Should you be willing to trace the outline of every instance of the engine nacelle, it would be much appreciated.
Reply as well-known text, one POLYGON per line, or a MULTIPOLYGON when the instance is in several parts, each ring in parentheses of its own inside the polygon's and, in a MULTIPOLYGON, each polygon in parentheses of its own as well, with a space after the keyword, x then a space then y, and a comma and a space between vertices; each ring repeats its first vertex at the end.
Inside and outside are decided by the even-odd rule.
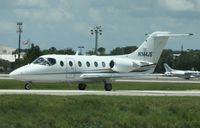
POLYGON ((126 59, 122 58, 116 58, 118 59, 114 59, 110 61, 110 65, 109 63, 111 69, 116 72, 122 73, 126 73, 131 72, 134 68, 134 64, 135 64, 132 60, 128 59, 124 58, 126 59))
POLYGON ((167 76, 172 76, 172 73, 169 72, 165 72, 164 75, 167 76))

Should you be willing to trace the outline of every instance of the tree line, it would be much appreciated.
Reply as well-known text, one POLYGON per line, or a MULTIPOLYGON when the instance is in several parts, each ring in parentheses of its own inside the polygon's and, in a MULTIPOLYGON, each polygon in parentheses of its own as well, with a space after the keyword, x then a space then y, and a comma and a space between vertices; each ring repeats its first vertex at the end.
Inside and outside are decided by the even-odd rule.
MULTIPOLYGON (((170 49, 164 49, 159 60, 155 70, 155 73, 161 73, 165 72, 163 65, 163 63, 166 63, 173 68, 177 69, 188 70, 200 70, 200 63, 199 65, 200 59, 200 50, 196 50, 178 51, 174 51, 170 49)), ((0 61, 0 67, 5 67, 10 70, 13 69, 15 69, 26 64, 30 63, 37 58, 42 55, 51 54, 64 54, 73 55, 76 53, 72 48, 68 48, 59 50, 54 47, 48 48, 50 49, 41 50, 39 46, 32 44, 30 49, 24 49, 25 55, 23 59, 17 60, 15 62, 11 63, 7 61, 1 60, 0 61)), ((99 55, 117 55, 128 54, 136 50, 137 48, 137 46, 127 46, 125 47, 117 47, 110 51, 110 53, 106 54, 106 49, 102 47, 101 46, 98 50, 99 55)), ((95 54, 93 50, 90 50, 86 52, 86 54, 91 55, 95 54)))

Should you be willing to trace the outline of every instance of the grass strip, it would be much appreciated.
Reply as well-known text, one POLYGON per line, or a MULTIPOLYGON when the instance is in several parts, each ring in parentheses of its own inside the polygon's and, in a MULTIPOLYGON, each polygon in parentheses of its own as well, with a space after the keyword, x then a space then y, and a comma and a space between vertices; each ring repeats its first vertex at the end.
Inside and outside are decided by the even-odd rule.
POLYGON ((200 128, 200 110, 199 112, 200 105, 200 97, 131 97, 109 96, 52 96, 24 95, 0 95, 0 127, 7 128, 65 128, 103 128, 107 127, 114 128, 123 128, 121 127, 130 128, 150 128, 154 127, 165 128, 200 128))

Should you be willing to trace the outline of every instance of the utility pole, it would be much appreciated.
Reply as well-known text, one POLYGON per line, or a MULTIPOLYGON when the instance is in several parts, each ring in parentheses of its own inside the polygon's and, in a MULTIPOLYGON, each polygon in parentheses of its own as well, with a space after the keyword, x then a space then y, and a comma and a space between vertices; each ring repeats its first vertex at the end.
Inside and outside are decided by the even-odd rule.
POLYGON ((21 45, 21 33, 23 32, 22 28, 23 22, 17 22, 17 31, 15 32, 19 33, 19 37, 18 48, 18 59, 20 59, 21 45))
POLYGON ((98 50, 97 52, 98 48, 98 35, 102 35, 102 31, 101 26, 95 26, 94 29, 91 30, 91 34, 94 35, 95 35, 95 51, 94 51, 97 56, 98 54, 98 50))
POLYGON ((80 49, 80 53, 82 56, 82 48, 83 50, 84 46, 78 46, 78 48, 80 49))

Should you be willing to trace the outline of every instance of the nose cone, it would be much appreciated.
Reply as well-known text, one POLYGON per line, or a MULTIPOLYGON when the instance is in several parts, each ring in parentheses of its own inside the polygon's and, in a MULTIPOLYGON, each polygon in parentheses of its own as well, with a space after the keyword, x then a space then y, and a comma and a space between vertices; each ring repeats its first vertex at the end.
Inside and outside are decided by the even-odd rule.
POLYGON ((17 69, 13 71, 9 74, 9 78, 10 77, 14 79, 19 79, 21 74, 21 71, 18 69, 17 69))
POLYGON ((23 80, 23 78, 27 73, 29 67, 27 66, 29 65, 24 65, 26 66, 23 66, 13 71, 9 74, 9 78, 10 77, 17 80, 23 80))
POLYGON ((41 68, 45 67, 41 65, 33 65, 29 64, 24 66, 23 66, 11 72, 9 75, 11 78, 22 81, 31 81, 35 80, 35 77, 38 72, 42 72, 41 69, 41 68))

